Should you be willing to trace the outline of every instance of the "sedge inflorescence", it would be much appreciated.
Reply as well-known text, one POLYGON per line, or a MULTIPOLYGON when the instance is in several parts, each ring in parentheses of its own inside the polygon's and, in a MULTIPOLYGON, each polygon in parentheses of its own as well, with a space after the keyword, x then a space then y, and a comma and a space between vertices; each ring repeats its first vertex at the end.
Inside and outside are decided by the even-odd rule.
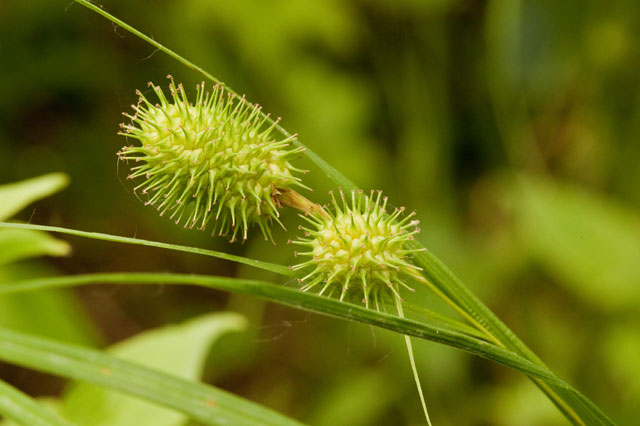
POLYGON ((126 146, 117 154, 121 160, 136 161, 127 179, 142 179, 133 191, 147 198, 144 204, 154 206, 162 215, 167 215, 178 224, 203 230, 211 226, 212 234, 231 235, 232 242, 240 235, 246 240, 249 225, 257 224, 266 238, 272 239, 270 227, 273 221, 280 224, 277 195, 295 185, 305 187, 294 173, 304 171, 293 167, 290 161, 304 149, 292 148, 296 135, 280 140, 274 138, 273 131, 279 119, 269 124, 268 116, 261 113, 260 108, 233 94, 217 83, 209 93, 203 83, 196 86, 195 102, 190 103, 182 85, 176 85, 170 76, 170 97, 166 96, 160 87, 149 83, 158 100, 156 104, 152 103, 138 90, 139 102, 132 106, 134 114, 125 114, 131 120, 131 124, 121 124, 121 134, 139 140, 139 145, 126 146))
POLYGON ((305 256, 311 258, 290 268, 296 271, 310 268, 310 273, 300 279, 304 291, 319 289, 319 294, 339 295, 340 299, 353 298, 360 300, 368 307, 373 306, 378 310, 383 309, 386 301, 396 298, 401 301, 400 287, 414 291, 405 281, 406 277, 424 282, 418 268, 411 263, 412 253, 418 251, 405 246, 417 234, 419 221, 414 219, 415 211, 404 216, 404 208, 396 208, 387 213, 387 197, 382 197, 381 190, 365 195, 360 191, 352 191, 349 198, 340 190, 341 202, 331 193, 333 211, 326 209, 301 215, 311 226, 299 226, 305 233, 303 237, 290 242, 307 247, 308 251, 296 252, 296 257, 305 256))

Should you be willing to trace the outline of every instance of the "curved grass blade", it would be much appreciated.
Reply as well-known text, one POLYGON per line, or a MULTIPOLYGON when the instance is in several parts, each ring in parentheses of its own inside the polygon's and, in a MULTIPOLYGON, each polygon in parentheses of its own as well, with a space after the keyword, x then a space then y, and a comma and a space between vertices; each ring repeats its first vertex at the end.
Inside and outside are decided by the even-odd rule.
POLYGON ((219 389, 200 383, 187 381, 129 362, 124 361, 99 351, 50 340, 0 328, 0 359, 6 362, 68 378, 87 382, 123 392, 183 412, 203 425, 287 425, 294 426, 300 423, 264 407, 219 389))
MULTIPOLYGON (((4 294, 84 285, 113 283, 122 284, 165 284, 194 285, 259 297, 273 302, 322 314, 376 326, 407 335, 447 345, 515 369, 536 378, 542 379, 562 388, 571 388, 568 384, 555 376, 548 370, 504 348, 470 336, 435 326, 379 312, 357 305, 301 291, 297 289, 260 281, 215 276, 163 273, 97 273, 78 275, 43 278, 7 283, 0 286, 0 294, 4 294)), ((2 348, 0 341, 0 353, 2 348)))
POLYGON ((18 424, 26 426, 73 426, 73 423, 62 419, 52 411, 40 404, 29 396, 1 380, 0 381, 0 415, 18 424))
POLYGON ((35 279, 4 284, 0 288, 0 294, 64 287, 105 283, 132 284, 183 284, 197 285, 236 293, 247 294, 285 305, 313 312, 372 325, 407 335, 447 345, 515 369, 531 377, 545 392, 555 392, 553 396, 579 414, 577 425, 590 418, 588 424, 614 425, 612 421, 587 398, 567 383, 557 377, 546 367, 533 362, 508 349, 483 340, 435 326, 371 310, 360 306, 278 285, 260 281, 213 276, 159 273, 103 273, 35 279))
POLYGON ((29 224, 0 222, 0 228, 27 229, 60 233, 94 239, 120 243, 160 248, 214 257, 239 263, 290 277, 294 275, 293 271, 286 267, 281 265, 265 262, 217 251, 192 247, 152 241, 135 238, 125 237, 101 233, 83 231, 59 227, 29 224))

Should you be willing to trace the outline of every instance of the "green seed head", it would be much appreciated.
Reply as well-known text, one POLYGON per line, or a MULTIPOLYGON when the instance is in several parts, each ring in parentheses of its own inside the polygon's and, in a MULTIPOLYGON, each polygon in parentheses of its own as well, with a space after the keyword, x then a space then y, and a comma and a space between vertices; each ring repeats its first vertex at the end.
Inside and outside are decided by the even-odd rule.
POLYGON ((415 251, 405 247, 405 243, 410 240, 419 232, 417 220, 412 220, 415 211, 403 217, 404 208, 396 208, 390 214, 386 212, 387 197, 382 198, 380 191, 365 196, 360 192, 351 191, 350 203, 345 199, 345 195, 340 190, 341 202, 339 204, 331 192, 334 211, 314 212, 303 216, 311 226, 298 228, 305 232, 305 237, 291 242, 308 247, 310 251, 296 252, 296 256, 307 256, 311 259, 292 267, 293 270, 310 269, 309 273, 300 280, 304 291, 319 288, 321 294, 339 294, 340 300, 351 297, 361 300, 368 308, 372 303, 379 311, 387 300, 395 298, 400 299, 399 288, 404 287, 414 292, 402 279, 409 276, 421 282, 425 279, 418 273, 419 268, 413 265, 410 258, 415 251))
POLYGON ((122 124, 120 134, 137 139, 140 145, 124 147, 118 154, 120 159, 135 161, 128 178, 142 180, 133 191, 146 197, 145 204, 154 206, 162 216, 166 214, 177 224, 202 230, 211 225, 212 234, 231 235, 231 242, 241 233, 243 240, 247 238, 248 225, 256 223, 266 238, 272 239, 270 228, 273 221, 279 223, 277 195, 295 185, 302 186, 293 172, 304 172, 293 167, 289 161, 304 149, 292 147, 296 135, 277 141, 271 133, 279 120, 267 127, 268 117, 260 114, 260 108, 230 93, 221 85, 215 85, 210 93, 203 84, 196 86, 195 103, 190 103, 181 84, 176 86, 170 75, 170 96, 166 97, 161 88, 150 83, 159 103, 153 104, 138 90, 139 103, 132 106, 134 114, 123 114, 131 120, 131 124, 122 124))

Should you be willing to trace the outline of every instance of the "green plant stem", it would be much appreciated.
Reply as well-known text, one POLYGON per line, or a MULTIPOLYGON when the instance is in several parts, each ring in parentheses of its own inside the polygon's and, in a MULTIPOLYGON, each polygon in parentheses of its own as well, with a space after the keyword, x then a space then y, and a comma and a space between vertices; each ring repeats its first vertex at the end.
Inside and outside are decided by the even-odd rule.
POLYGON ((113 242, 153 247, 208 256, 236 262, 289 277, 293 277, 295 275, 293 271, 285 266, 256 260, 211 250, 152 241, 142 239, 118 236, 102 233, 82 231, 73 229, 58 227, 40 225, 0 222, 0 228, 28 229, 67 234, 82 237, 113 242))
MULTIPOLYGON (((427 422, 428 426, 432 426, 432 424, 429 416, 425 399, 422 387, 416 365, 414 355, 412 344, 410 337, 406 335, 404 335, 405 342, 407 349, 411 367, 413 375, 419 395, 424 414, 427 422)), ((404 314, 402 305, 402 301, 398 298, 395 298, 396 306, 399 318, 404 318, 404 314)))

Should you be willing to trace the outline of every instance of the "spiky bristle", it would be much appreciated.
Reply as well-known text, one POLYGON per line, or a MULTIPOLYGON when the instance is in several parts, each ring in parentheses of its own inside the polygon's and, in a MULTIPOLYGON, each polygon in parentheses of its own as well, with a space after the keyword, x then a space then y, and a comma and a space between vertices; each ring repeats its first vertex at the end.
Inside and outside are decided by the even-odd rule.
POLYGON ((149 83, 158 100, 154 105, 138 90, 139 103, 132 106, 134 114, 123 114, 131 120, 130 124, 122 124, 119 134, 139 140, 140 145, 126 146, 117 154, 120 160, 135 161, 128 179, 142 179, 133 191, 146 197, 145 204, 154 206, 162 216, 166 215, 186 228, 212 229, 212 234, 231 235, 231 242, 240 237, 246 240, 249 224, 257 224, 266 238, 271 239, 271 226, 273 222, 280 223, 276 197, 282 191, 297 185, 303 186, 293 173, 302 171, 291 165, 290 160, 304 149, 294 147, 295 135, 278 141, 272 134, 277 120, 269 126, 265 115, 260 112, 260 108, 230 93, 221 85, 214 85, 211 92, 206 90, 204 83, 197 85, 194 103, 190 103, 184 89, 170 77, 170 96, 166 96, 160 87, 149 83))
POLYGON ((425 281, 411 261, 410 257, 414 251, 406 248, 404 244, 420 231, 417 227, 419 221, 411 219, 415 213, 402 217, 405 208, 397 208, 387 214, 387 198, 382 196, 380 191, 365 195, 361 192, 352 191, 348 198, 340 190, 340 203, 331 192, 333 211, 325 209, 322 214, 315 212, 300 216, 305 219, 309 226, 299 226, 305 236, 291 242, 310 248, 307 252, 296 252, 296 256, 306 256, 311 259, 291 267, 296 271, 306 269, 311 271, 300 280, 304 291, 319 289, 320 294, 339 295, 341 301, 347 297, 354 297, 361 301, 368 307, 372 306, 379 310, 383 309, 386 301, 396 299, 400 300, 400 286, 413 291, 403 279, 409 276, 419 281, 425 281))

